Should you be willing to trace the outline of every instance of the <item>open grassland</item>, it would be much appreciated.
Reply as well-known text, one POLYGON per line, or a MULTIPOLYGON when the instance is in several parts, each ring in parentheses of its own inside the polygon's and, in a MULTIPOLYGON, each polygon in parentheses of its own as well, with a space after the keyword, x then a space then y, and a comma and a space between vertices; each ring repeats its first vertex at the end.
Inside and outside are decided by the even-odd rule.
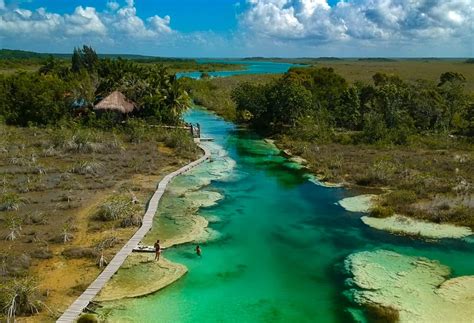
POLYGON ((3 307, 9 304, 9 295, 21 289, 22 313, 34 314, 38 309, 40 316, 32 316, 31 321, 53 321, 95 278, 103 267, 132 235, 139 225, 147 202, 162 177, 197 157, 198 152, 188 133, 152 128, 109 132, 71 127, 50 129, 9 127, 2 125, 0 131, 0 236, 1 283, 0 300, 3 307))
POLYGON ((465 63, 465 60, 457 60, 429 59, 423 60, 418 60, 370 61, 358 60, 334 60, 316 61, 316 67, 332 67, 339 74, 350 82, 360 81, 371 84, 373 75, 378 72, 382 73, 399 75, 403 80, 410 81, 415 81, 419 79, 423 79, 437 83, 441 74, 445 72, 457 72, 463 74, 466 79, 466 90, 470 91, 474 91, 474 64, 465 63))

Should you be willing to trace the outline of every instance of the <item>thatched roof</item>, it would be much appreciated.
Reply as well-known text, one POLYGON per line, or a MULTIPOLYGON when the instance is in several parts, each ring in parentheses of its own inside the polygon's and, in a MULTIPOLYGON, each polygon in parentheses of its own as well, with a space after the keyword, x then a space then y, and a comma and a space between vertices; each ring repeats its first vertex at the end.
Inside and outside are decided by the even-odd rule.
POLYGON ((127 99, 122 93, 118 91, 114 91, 94 106, 94 110, 106 110, 117 111, 123 113, 128 113, 132 112, 135 108, 135 104, 127 99))

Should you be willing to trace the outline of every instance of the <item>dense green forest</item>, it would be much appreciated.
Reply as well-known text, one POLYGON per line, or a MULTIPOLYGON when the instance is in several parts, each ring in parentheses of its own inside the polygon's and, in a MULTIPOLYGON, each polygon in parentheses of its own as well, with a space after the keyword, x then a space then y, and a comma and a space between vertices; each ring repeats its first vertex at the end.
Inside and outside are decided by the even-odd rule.
POLYGON ((189 96, 178 83, 175 76, 167 72, 166 68, 157 64, 146 66, 141 65, 130 60, 120 59, 100 58, 92 48, 85 46, 81 49, 75 49, 69 64, 65 64, 63 60, 51 56, 46 59, 37 72, 22 72, 6 75, 0 75, 0 115, 7 124, 24 126, 29 125, 47 125, 56 124, 62 121, 75 119, 77 106, 85 110, 78 122, 89 125, 107 125, 107 116, 98 117, 92 110, 91 106, 114 90, 119 90, 135 103, 137 108, 130 116, 144 119, 156 123, 176 124, 180 122, 181 112, 189 106, 189 96))
POLYGON ((325 141, 338 140, 357 143, 382 143, 405 144, 409 141, 411 136, 428 132, 443 133, 472 137, 474 133, 474 104, 473 97, 464 91, 465 78, 462 74, 447 72, 442 74, 437 84, 421 80, 413 83, 404 81, 397 76, 378 73, 373 76, 373 84, 358 83, 351 85, 331 68, 293 68, 278 80, 264 84, 243 83, 236 87, 232 93, 232 97, 236 104, 237 117, 239 122, 248 124, 259 132, 267 135, 287 133, 292 134, 300 139, 325 141), (336 135, 341 131, 345 132, 343 137, 336 135))
MULTIPOLYGON (((125 54, 97 54, 99 59, 119 59, 128 60, 138 64, 147 66, 156 65, 160 65, 166 67, 170 73, 194 71, 207 72, 221 70, 234 70, 243 69, 244 65, 213 62, 200 62, 195 59, 185 58, 159 57, 125 54)), ((69 65, 73 54, 40 53, 18 50, 0 49, 0 73, 11 73, 16 71, 27 70, 31 71, 39 69, 43 65, 52 57, 56 59, 57 64, 69 65)))

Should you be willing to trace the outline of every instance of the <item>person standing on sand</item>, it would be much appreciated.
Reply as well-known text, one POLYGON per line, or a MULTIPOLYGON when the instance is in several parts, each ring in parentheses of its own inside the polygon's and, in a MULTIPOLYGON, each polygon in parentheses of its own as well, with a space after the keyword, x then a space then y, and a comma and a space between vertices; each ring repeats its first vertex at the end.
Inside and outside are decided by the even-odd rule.
POLYGON ((196 253, 200 258, 202 256, 201 249, 199 245, 197 245, 195 251, 196 249, 196 253))
POLYGON ((159 261, 160 256, 161 252, 160 240, 157 240, 154 245, 155 251, 155 260, 158 261, 159 261))

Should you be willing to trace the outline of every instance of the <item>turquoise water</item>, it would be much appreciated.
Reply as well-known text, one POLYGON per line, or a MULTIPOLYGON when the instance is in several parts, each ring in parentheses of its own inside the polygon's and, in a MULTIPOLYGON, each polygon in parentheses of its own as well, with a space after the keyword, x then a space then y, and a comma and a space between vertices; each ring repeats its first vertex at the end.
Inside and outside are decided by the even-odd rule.
POLYGON ((343 267, 344 258, 355 252, 365 250, 388 249, 407 255, 422 256, 438 260, 452 268, 454 276, 474 274, 474 244, 463 241, 445 240, 441 242, 427 242, 410 238, 396 236, 366 227, 360 220, 360 214, 347 212, 334 203, 352 193, 342 188, 325 188, 308 181, 303 170, 295 169, 273 149, 247 130, 238 130, 232 125, 205 111, 194 109, 185 117, 188 122, 199 122, 206 137, 213 137, 237 163, 231 180, 213 181, 206 189, 220 192, 224 197, 217 205, 200 210, 200 215, 209 218, 220 218, 220 222, 213 223, 209 226, 221 234, 219 239, 202 244, 203 258, 194 256, 194 245, 189 244, 166 250, 165 256, 173 261, 185 264, 190 270, 181 280, 150 296, 117 302, 107 309, 110 321, 163 322, 347 322, 352 320, 346 309, 353 306, 344 296, 346 274, 343 267))
MULTIPOLYGON (((293 64, 287 63, 268 62, 260 61, 242 61, 238 60, 234 61, 228 60, 198 60, 202 63, 209 62, 233 64, 245 65, 245 68, 241 70, 223 71, 209 72, 208 74, 214 77, 225 77, 234 75, 253 74, 278 74, 287 72, 290 67, 294 66, 293 64)), ((176 74, 178 78, 183 77, 188 77, 197 79, 200 78, 201 72, 184 72, 182 73, 178 73, 176 74)))

